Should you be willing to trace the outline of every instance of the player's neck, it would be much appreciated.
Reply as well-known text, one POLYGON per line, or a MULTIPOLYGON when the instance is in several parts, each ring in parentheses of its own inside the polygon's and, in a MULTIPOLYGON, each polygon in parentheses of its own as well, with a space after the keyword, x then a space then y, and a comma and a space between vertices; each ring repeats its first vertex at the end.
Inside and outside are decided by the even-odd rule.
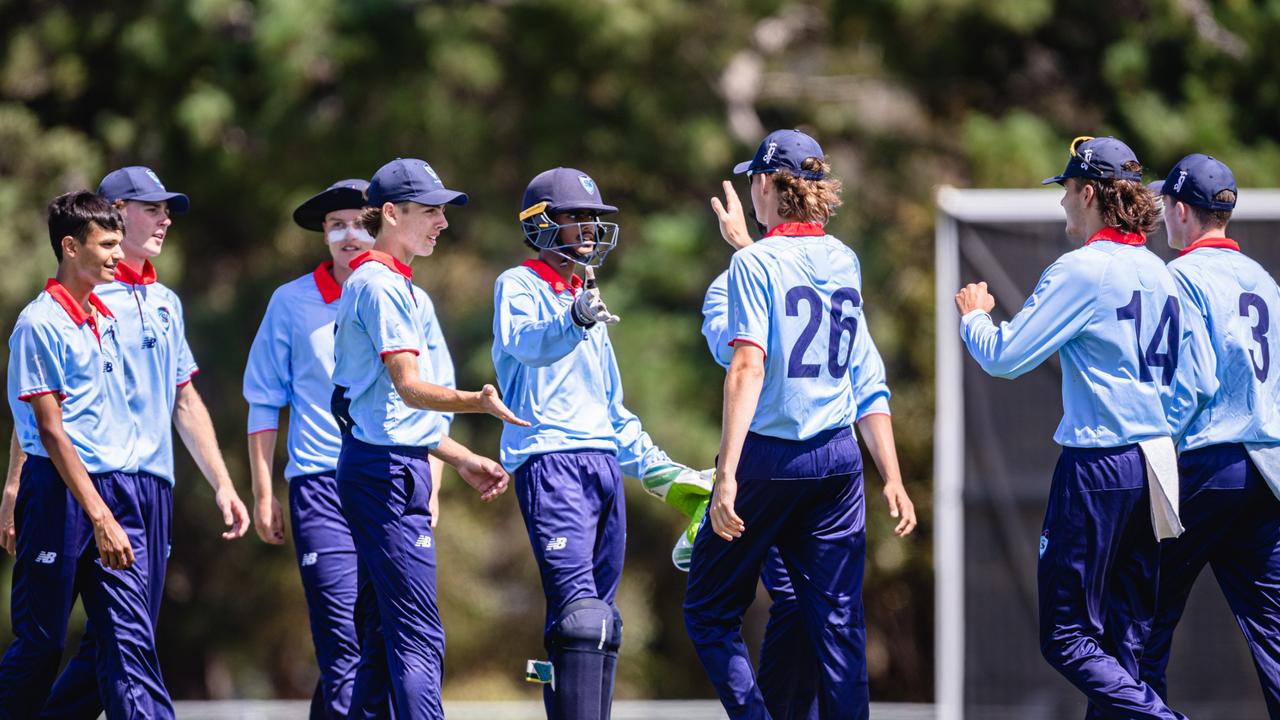
POLYGON ((411 265, 415 255, 407 244, 401 243, 388 234, 384 233, 377 238, 373 249, 390 255, 397 260, 406 265, 411 265))
POLYGON ((1228 237, 1225 226, 1220 228, 1208 229, 1190 239, 1186 246, 1188 246, 1205 240, 1214 239, 1224 239, 1228 237))
POLYGON ((125 257, 119 263, 125 265, 140 275, 148 259, 141 255, 131 255, 126 253, 125 257))
POLYGON ((336 282, 340 285, 344 284, 353 272, 348 263, 334 261, 331 272, 336 282))
POLYGON ((66 264, 60 264, 55 276, 57 281, 75 301, 79 306, 87 312, 91 310, 88 299, 95 286, 93 283, 87 281, 71 267, 66 264))
POLYGON ((538 258, 541 260, 554 271, 558 274, 560 278, 566 285, 570 284, 576 265, 557 253, 549 251, 541 251, 538 258))

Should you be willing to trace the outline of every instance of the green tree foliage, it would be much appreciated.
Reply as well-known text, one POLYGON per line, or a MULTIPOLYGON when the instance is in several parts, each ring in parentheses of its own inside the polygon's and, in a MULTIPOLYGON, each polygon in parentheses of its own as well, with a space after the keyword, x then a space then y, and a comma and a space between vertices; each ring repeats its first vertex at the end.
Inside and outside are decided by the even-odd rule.
MULTIPOLYGON (((846 185, 845 204, 830 228, 862 257, 869 325, 887 362, 903 472, 925 523, 910 541, 893 540, 874 472, 869 470, 867 617, 873 694, 879 699, 928 699, 932 694, 932 579, 929 522, 933 395, 932 191, 937 185, 1027 186, 1060 169, 1069 138, 1114 133, 1129 140, 1158 175, 1183 153, 1199 149, 1229 160, 1244 186, 1279 182, 1280 2, 1003 0, 717 0, 414 2, 406 0, 144 0, 132 3, 28 3, 0 0, 0 245, 10 272, 0 294, 6 326, 53 268, 41 214, 54 193, 92 185, 110 167, 145 163, 193 200, 191 213, 178 217, 158 268, 185 299, 191 343, 203 370, 197 382, 215 417, 233 473, 248 498, 240 378, 250 339, 273 287, 310 269, 325 254, 320 239, 288 221, 293 206, 337 177, 367 176, 392 156, 421 156, 474 201, 455 210, 438 254, 417 264, 420 281, 434 296, 465 387, 489 381, 493 278, 525 257, 514 217, 525 182, 547 166, 570 165, 590 172, 621 211, 622 243, 601 274, 603 292, 624 320, 613 332, 631 407, 672 456, 696 466, 710 466, 718 442, 721 372, 708 358, 699 330, 701 292, 729 260, 706 203, 735 160, 748 157, 766 129, 796 125, 817 134, 846 185)), ((247 539, 223 544, 209 491, 180 449, 173 551, 160 636, 167 679, 176 697, 307 695, 314 680, 305 613, 292 552, 247 539)), ((454 697, 530 697, 519 679, 524 657, 539 656, 543 602, 514 499, 482 507, 456 478, 448 478, 439 533, 441 602, 449 636, 446 692, 454 697)), ((619 696, 674 697, 710 694, 682 628, 683 579, 665 557, 680 521, 646 496, 631 493, 628 565, 620 600, 627 623, 619 696)), ((488 418, 463 417, 455 427, 460 440, 493 454, 500 428, 488 418)), ((760 607, 747 626, 759 633, 760 607)))

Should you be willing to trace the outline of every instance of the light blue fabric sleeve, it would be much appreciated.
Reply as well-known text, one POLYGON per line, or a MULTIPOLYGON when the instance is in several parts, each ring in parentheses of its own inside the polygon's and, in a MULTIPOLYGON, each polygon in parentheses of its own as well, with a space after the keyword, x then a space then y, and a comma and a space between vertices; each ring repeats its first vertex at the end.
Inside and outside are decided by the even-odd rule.
POLYGON ((864 311, 864 327, 860 328, 854 339, 849 366, 856 373, 852 378, 854 400, 857 408, 855 417, 858 421, 871 414, 890 414, 890 391, 887 383, 885 366, 866 324, 864 311))
POLYGON ((249 406, 247 433, 251 434, 268 430, 278 429, 280 409, 287 406, 291 400, 292 375, 290 359, 292 339, 289 324, 289 309, 280 289, 272 297, 251 346, 243 380, 243 394, 249 406))
POLYGON ((669 458, 643 429, 639 418, 626 408, 623 402, 624 396, 620 374, 612 344, 606 336, 603 346, 602 360, 606 399, 609 409, 609 416, 615 433, 617 446, 617 461, 624 475, 641 479, 649 467, 659 462, 670 462, 669 458))
POLYGON ((988 374, 996 377, 1015 378, 1035 368, 1084 329, 1092 318, 1097 293, 1095 280, 1078 265, 1080 260, 1063 257, 1045 270, 1031 295, 1017 315, 997 327, 986 313, 975 313, 962 321, 961 336, 970 354, 988 374))
POLYGON ((416 355, 419 351, 419 333, 417 328, 409 289, 400 285, 402 280, 398 276, 385 282, 370 281, 368 292, 361 293, 357 299, 356 314, 368 334, 376 352, 381 356, 398 351, 411 351, 416 355))
POLYGON ((1189 425, 1217 392, 1218 386, 1216 358, 1206 320, 1210 315, 1208 302, 1192 281, 1176 267, 1169 267, 1178 286, 1180 306, 1180 337, 1179 357, 1167 414, 1171 433, 1176 443, 1180 442, 1189 425))
MULTIPOLYGON (((541 319, 537 300, 531 290, 504 272, 495 285, 495 313, 494 330, 495 342, 499 348, 526 366, 536 368, 545 367, 565 357, 585 339, 587 333, 571 320, 569 308, 548 319, 541 319)), ((516 270, 527 272, 522 268, 516 270)))
POLYGON ((715 278, 706 292, 702 309, 703 316, 702 333, 708 345, 708 349, 716 363, 727 369, 731 363, 733 350, 729 343, 732 339, 728 332, 728 270, 715 278))
POLYGON ((32 323, 28 317, 22 317, 16 325, 10 339, 10 356, 8 369, 11 379, 9 384, 11 399, 21 401, 43 393, 56 392, 64 397, 68 394, 63 365, 62 339, 50 323, 32 323))
POLYGON ((740 250, 732 258, 727 280, 728 300, 728 327, 729 341, 744 340, 756 345, 767 353, 769 348, 770 302, 768 275, 760 256, 740 250))

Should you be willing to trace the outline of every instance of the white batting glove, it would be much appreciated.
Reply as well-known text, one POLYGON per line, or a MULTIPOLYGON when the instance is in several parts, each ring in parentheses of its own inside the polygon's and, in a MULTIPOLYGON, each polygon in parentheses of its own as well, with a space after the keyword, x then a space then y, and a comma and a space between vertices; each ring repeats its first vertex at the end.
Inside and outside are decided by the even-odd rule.
POLYGON ((571 317, 574 322, 581 327, 588 328, 599 322, 609 325, 617 324, 620 320, 620 316, 612 315, 605 304, 596 285, 593 267, 585 267, 586 282, 584 287, 575 300, 571 308, 571 317))

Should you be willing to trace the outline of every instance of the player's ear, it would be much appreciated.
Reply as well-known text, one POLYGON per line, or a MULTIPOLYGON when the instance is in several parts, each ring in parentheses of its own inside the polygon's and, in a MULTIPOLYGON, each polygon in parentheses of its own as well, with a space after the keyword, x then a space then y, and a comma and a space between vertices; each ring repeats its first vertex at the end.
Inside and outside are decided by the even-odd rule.
POLYGON ((62 253, 64 258, 74 258, 80 246, 79 242, 73 235, 65 235, 61 240, 62 253))
POLYGON ((384 224, 393 226, 398 224, 399 216, 399 209, 393 202, 384 202, 381 209, 383 217, 384 224))

